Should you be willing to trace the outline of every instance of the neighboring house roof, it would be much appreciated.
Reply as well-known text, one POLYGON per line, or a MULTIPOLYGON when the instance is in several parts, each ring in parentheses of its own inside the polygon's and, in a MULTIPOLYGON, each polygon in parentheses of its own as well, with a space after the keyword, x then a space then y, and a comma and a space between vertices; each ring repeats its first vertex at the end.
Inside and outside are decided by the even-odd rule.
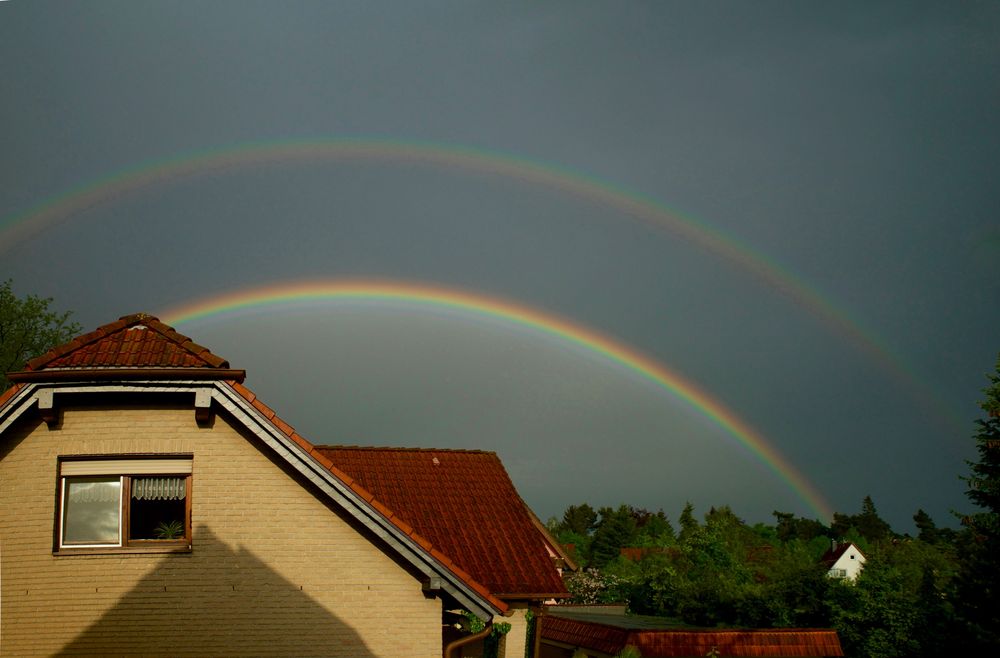
POLYGON ((546 538, 533 523, 530 512, 520 497, 497 455, 486 451, 358 447, 354 446, 317 446, 317 450, 411 525, 423 536, 501 598, 548 598, 566 595, 566 590, 550 556, 557 542, 546 538))
POLYGON ((666 658, 678 656, 703 656, 707 655, 756 657, 761 656, 789 657, 844 656, 836 631, 828 629, 703 629, 685 627, 669 619, 609 613, 605 610, 590 612, 574 606, 560 611, 560 606, 551 606, 542 618, 541 635, 543 641, 547 640, 615 655, 630 645, 636 647, 644 658, 666 658))
POLYGON ((466 488, 432 496, 428 484, 418 478, 405 478, 413 487, 413 501, 407 501, 399 489, 379 480, 392 467, 362 466, 351 460, 349 470, 339 468, 326 454, 296 432, 242 383, 245 371, 229 369, 229 363, 152 316, 140 313, 120 318, 28 362, 25 370, 8 376, 16 384, 0 396, 0 433, 29 408, 37 407, 45 418, 53 407, 53 396, 79 393, 99 379, 101 391, 150 391, 161 390, 195 392, 195 406, 204 409, 214 402, 244 424, 277 453, 390 546, 431 578, 430 589, 443 588, 482 616, 509 610, 504 598, 547 597, 566 592, 557 571, 544 549, 549 540, 534 523, 495 454, 471 451, 408 451, 450 464, 445 486, 466 488), (475 486, 488 493, 474 512, 468 508, 468 488, 475 486), (418 510, 433 510, 431 518, 418 517, 418 510), (490 549, 491 542, 503 540, 501 547, 490 549))

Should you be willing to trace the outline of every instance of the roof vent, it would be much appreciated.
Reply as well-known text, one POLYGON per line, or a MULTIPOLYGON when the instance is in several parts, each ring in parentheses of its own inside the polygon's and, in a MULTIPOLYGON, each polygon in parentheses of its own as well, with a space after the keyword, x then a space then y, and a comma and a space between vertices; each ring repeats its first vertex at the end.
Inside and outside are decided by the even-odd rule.
POLYGON ((437 466, 440 465, 440 461, 437 457, 433 457, 432 461, 433 465, 437 466))

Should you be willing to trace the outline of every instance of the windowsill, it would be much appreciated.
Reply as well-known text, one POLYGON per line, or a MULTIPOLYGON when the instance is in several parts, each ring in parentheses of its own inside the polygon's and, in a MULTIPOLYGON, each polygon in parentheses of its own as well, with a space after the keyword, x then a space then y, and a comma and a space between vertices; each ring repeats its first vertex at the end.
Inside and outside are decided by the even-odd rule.
POLYGON ((146 546, 141 545, 126 547, 82 547, 78 548, 64 547, 53 551, 52 555, 58 557, 82 555, 112 555, 135 554, 164 554, 175 553, 188 554, 192 552, 192 546, 189 544, 174 545, 146 546))

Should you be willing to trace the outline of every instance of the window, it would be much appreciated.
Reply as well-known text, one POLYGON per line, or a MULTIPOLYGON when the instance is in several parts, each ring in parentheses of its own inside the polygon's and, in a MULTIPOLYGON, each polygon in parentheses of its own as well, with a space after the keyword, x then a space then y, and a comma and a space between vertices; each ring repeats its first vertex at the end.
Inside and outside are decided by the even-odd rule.
POLYGON ((830 577, 837 578, 847 578, 847 573, 846 569, 836 568, 832 568, 829 572, 830 577))
POLYGON ((60 549, 88 548, 161 549, 189 547, 191 540, 191 486, 192 458, 171 456, 115 459, 62 459, 59 466, 59 515, 56 546, 60 549))

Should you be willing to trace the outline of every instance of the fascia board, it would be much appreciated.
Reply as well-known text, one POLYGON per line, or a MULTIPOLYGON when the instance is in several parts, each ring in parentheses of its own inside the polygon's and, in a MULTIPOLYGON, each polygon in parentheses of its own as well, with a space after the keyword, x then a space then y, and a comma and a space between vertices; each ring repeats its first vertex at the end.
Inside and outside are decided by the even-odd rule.
POLYGON ((0 410, 0 434, 7 430, 26 410, 31 408, 35 403, 37 399, 36 390, 36 385, 32 384, 24 384, 21 389, 11 398, 6 403, 0 410))
POLYGON ((214 382, 199 380, 166 382, 137 380, 128 382, 116 383, 97 382, 93 383, 69 382, 34 382, 21 384, 22 389, 0 409, 0 433, 2 433, 26 411, 47 396, 81 393, 194 393, 201 391, 212 391, 214 382))

